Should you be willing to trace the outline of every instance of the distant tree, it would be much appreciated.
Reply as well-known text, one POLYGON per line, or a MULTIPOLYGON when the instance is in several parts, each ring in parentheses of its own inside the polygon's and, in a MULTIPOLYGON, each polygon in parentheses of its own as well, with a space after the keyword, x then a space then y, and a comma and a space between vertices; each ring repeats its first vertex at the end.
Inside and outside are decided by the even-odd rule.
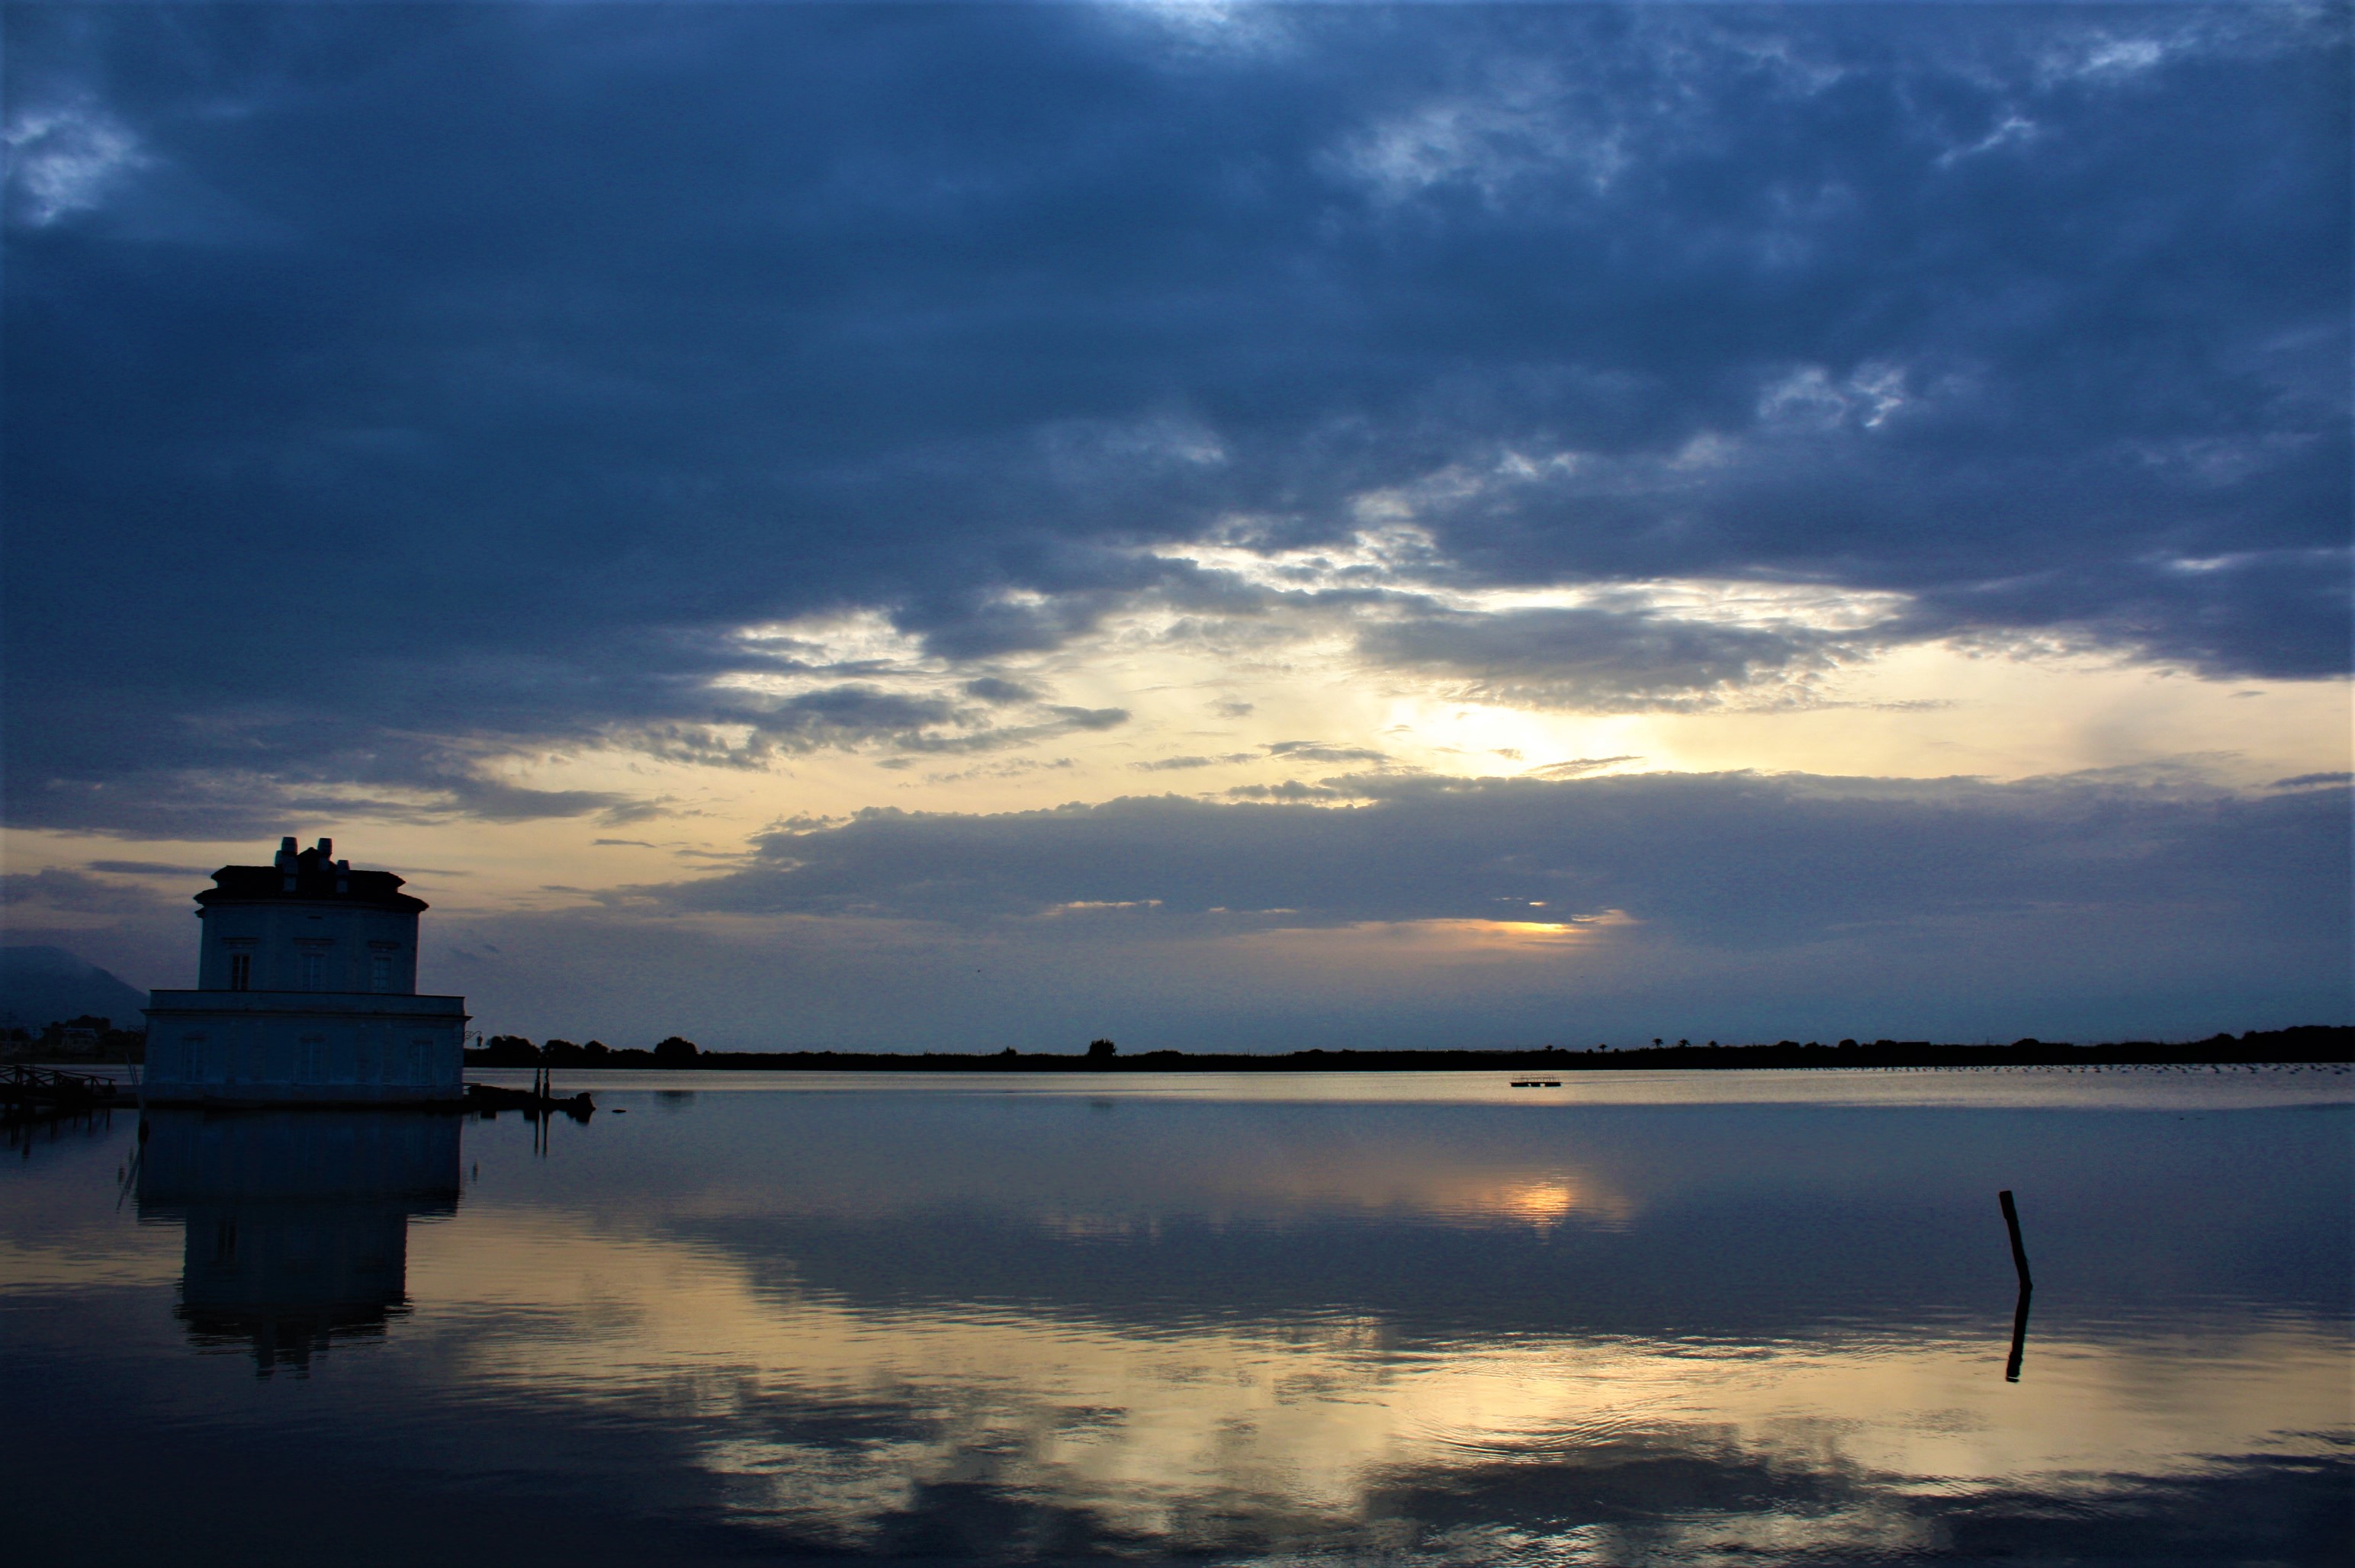
POLYGON ((543 1061, 556 1064, 579 1063, 586 1059, 586 1053, 581 1046, 569 1040, 551 1039, 545 1042, 541 1053, 543 1061))
POLYGON ((668 1066, 689 1066, 694 1064, 699 1053, 696 1044, 680 1037, 675 1036, 664 1039, 654 1047, 654 1058, 658 1064, 668 1066))
POLYGON ((1016 1057, 1018 1053, 1016 1048, 1009 1046, 1005 1048, 997 1054, 1003 1058, 1009 1058, 1016 1057))
POLYGON ((534 1042, 525 1036, 497 1035, 489 1038, 483 1047, 480 1059, 483 1064, 492 1066, 517 1067, 532 1065, 539 1060, 539 1052, 534 1042))
POLYGON ((592 1060, 606 1058, 610 1053, 610 1048, 601 1041, 592 1040, 582 1048, 586 1055, 592 1060))
POLYGON ((1108 1039, 1098 1039, 1090 1043, 1087 1053, 1089 1059, 1099 1061, 1108 1060, 1115 1056, 1118 1049, 1115 1043, 1108 1039))

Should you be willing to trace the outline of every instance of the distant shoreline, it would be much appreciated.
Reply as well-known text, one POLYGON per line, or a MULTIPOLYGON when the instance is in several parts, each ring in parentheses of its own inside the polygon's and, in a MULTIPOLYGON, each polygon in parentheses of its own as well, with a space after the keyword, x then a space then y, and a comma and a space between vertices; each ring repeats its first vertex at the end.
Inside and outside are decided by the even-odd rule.
POLYGON ((2002 1046, 1886 1040, 1827 1044, 1789 1041, 1737 1046, 1675 1045, 1610 1051, 1518 1050, 1315 1050, 1281 1054, 1194 1053, 1167 1051, 1111 1055, 1003 1051, 994 1054, 823 1051, 698 1052, 689 1060, 658 1060, 647 1050, 612 1051, 597 1055, 525 1056, 514 1050, 469 1051, 465 1065, 475 1068, 552 1066, 594 1070, 1022 1072, 1164 1072, 1508 1071, 1539 1075, 1594 1071, 2011 1066, 2342 1064, 2355 1061, 2355 1026, 2307 1026, 2181 1043, 2127 1041, 2084 1045, 2027 1040, 2002 1046))

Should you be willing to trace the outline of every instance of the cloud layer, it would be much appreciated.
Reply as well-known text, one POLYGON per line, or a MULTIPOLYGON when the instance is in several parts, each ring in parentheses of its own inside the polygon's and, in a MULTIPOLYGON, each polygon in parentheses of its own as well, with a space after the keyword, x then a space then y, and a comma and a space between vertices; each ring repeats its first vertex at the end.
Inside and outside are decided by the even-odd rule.
POLYGON ((2234 8, 1305 8, 1161 21, 1137 7, 282 8, 259 13, 20 7, 8 12, 6 807, 11 823, 182 837, 261 831, 286 810, 499 819, 613 812, 611 793, 521 788, 502 764, 534 747, 591 745, 741 764, 807 749, 998 750, 1114 721, 1114 703, 984 685, 1138 608, 1269 618, 1342 603, 1348 581, 1302 595, 1199 560, 1209 542, 1265 560, 1402 526, 1425 543, 1413 591, 1457 594, 1364 623, 1361 656, 1501 699, 1593 710, 1778 699, 1825 663, 1924 637, 2051 635, 2221 676, 2333 677, 2347 668, 2349 147, 2345 12, 2286 5, 2234 8), (1889 600, 1873 631, 1729 625, 1610 603, 1508 605, 1498 592, 1706 580, 1804 583, 1889 600), (867 614, 931 664, 932 692, 748 639, 759 627, 867 614))
POLYGON ((2348 795, 2327 782, 2252 797, 2170 789, 2149 781, 2059 780, 2016 785, 1726 775, 1644 775, 1567 781, 1346 777, 1330 784, 1357 805, 1224 805, 1166 795, 995 816, 870 811, 846 824, 769 835, 751 865, 705 880, 616 896, 680 911, 858 916, 958 924, 1145 912, 1173 924, 1229 917, 1228 930, 1439 921, 1564 926, 1612 917, 1636 920, 1692 945, 1781 948, 1861 932, 1905 932, 1953 919, 2068 912, 2171 912, 2239 930, 2296 932, 2319 941, 2347 928, 2348 795))

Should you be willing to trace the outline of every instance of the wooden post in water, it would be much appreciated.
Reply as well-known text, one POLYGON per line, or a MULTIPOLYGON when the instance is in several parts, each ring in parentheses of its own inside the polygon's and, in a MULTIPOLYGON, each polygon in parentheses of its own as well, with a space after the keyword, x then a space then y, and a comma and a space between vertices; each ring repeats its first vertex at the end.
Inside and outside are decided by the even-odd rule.
POLYGON ((2011 1251, 2021 1290, 2025 1292, 2032 1288, 2030 1266, 2024 1251, 2019 1222, 2012 1192, 2009 1189, 1999 1191, 1999 1204, 2007 1223, 2011 1251))
POLYGON ((2032 1290, 2032 1282, 2021 1236, 2019 1223, 2012 1191, 2006 1189, 1999 1192, 1999 1203, 2006 1221, 2019 1283, 2009 1351, 2006 1368, 2006 1381, 2019 1382, 2024 1356, 2025 1342, 2032 1290))

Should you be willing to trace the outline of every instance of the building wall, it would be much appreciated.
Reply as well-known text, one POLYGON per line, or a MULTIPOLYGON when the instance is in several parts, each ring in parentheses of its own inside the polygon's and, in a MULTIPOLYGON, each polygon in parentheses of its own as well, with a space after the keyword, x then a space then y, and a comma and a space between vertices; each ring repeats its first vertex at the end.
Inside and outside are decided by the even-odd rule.
POLYGON ((340 993, 270 993, 199 991, 155 992, 151 1006, 143 1096, 149 1104, 410 1103, 462 1098, 464 1003, 458 997, 340 993))
POLYGON ((262 903, 223 903, 201 912, 203 929, 197 985, 201 990, 314 991, 384 994, 415 994, 419 917, 413 912, 291 899, 262 903), (234 985, 236 957, 249 959, 244 986, 234 985))

